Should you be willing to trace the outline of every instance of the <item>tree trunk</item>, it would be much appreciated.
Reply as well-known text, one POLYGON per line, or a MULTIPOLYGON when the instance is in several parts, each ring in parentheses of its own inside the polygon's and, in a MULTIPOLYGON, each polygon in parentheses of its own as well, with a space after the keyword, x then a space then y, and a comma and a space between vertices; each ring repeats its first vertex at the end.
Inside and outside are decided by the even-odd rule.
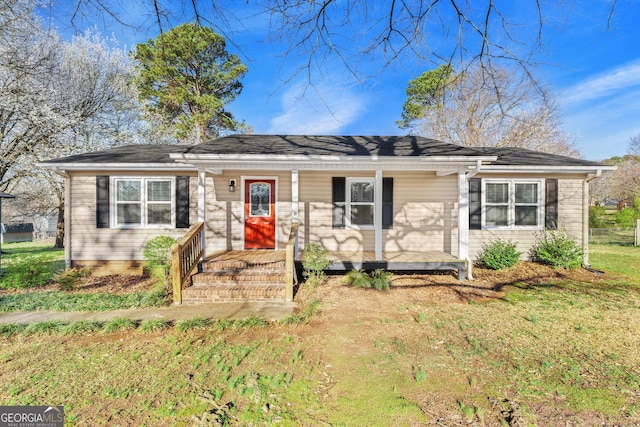
POLYGON ((62 201, 58 207, 58 217, 56 233, 56 237, 55 241, 54 248, 59 249, 64 247, 64 201, 62 201))

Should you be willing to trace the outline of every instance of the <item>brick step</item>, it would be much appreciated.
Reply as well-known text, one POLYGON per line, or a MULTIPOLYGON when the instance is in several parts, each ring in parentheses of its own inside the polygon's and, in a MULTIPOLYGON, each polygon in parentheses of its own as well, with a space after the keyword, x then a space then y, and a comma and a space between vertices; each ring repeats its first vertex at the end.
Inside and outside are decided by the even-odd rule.
POLYGON ((182 300, 183 304, 196 304, 220 302, 253 301, 263 301, 267 300, 274 301, 284 301, 285 297, 285 286, 280 284, 272 284, 268 285, 260 284, 245 284, 239 285, 219 284, 215 285, 209 284, 195 284, 184 289, 182 295, 182 300))
POLYGON ((222 260, 214 261, 206 261, 202 262, 202 271, 238 270, 250 269, 269 270, 284 270, 285 266, 285 261, 263 262, 253 262, 242 260, 222 260))
POLYGON ((207 271, 196 274, 192 276, 192 284, 223 284, 228 285, 257 284, 271 284, 284 285, 285 279, 285 274, 283 271, 259 270, 244 270, 240 271, 207 271))

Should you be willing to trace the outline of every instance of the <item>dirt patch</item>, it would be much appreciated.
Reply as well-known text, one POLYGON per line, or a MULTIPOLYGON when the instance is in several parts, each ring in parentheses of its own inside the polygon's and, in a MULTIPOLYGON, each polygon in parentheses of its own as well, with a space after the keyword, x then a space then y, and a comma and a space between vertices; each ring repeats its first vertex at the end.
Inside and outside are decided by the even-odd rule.
MULTIPOLYGON (((73 293, 84 293, 88 294, 103 293, 119 295, 124 295, 136 292, 146 292, 151 290, 156 286, 158 279, 147 276, 121 275, 112 275, 96 277, 88 275, 83 277, 77 277, 71 289, 66 291, 73 293)), ((0 289, 0 296, 5 295, 39 292, 55 291, 62 290, 61 285, 52 281, 45 286, 36 288, 22 289, 0 289)))
MULTIPOLYGON (((406 305, 413 302, 430 303, 467 303, 473 301, 477 302, 504 297, 505 286, 518 284, 523 285, 532 285, 561 280, 589 283, 596 283, 616 276, 608 273, 604 275, 581 268, 575 270, 553 269, 552 267, 531 262, 521 262, 512 268, 496 271, 484 268, 475 268, 473 272, 474 280, 470 281, 460 282, 455 275, 449 273, 435 272, 431 274, 394 275, 390 292, 380 292, 370 289, 354 289, 342 283, 342 276, 332 276, 314 292, 303 291, 296 295, 296 300, 302 303, 312 298, 319 297, 324 301, 352 307, 370 307, 375 300, 384 301, 384 305, 396 310, 399 305, 406 305)), ((347 309, 346 315, 350 317, 354 314, 347 309)))

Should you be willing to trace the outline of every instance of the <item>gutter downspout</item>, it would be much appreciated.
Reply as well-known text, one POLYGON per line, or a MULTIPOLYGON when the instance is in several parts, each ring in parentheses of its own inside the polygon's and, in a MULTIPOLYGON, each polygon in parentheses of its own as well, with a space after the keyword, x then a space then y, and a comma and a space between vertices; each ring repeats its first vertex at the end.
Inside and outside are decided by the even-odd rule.
POLYGON ((583 181, 583 233, 582 239, 583 255, 583 265, 588 268, 589 264, 589 249, 588 245, 589 239, 589 207, 590 203, 589 198, 589 184, 592 180, 596 179, 602 175, 602 169, 597 169, 595 174, 588 174, 587 176, 583 181))
POLYGON ((467 172, 460 175, 460 190, 464 189, 464 193, 466 198, 467 208, 466 206, 467 214, 464 220, 460 214, 459 223, 460 224, 459 231, 459 251, 463 246, 465 254, 460 254, 465 260, 467 264, 467 276, 468 280, 473 280, 472 267, 472 262, 469 255, 469 219, 469 179, 478 174, 481 170, 482 164, 482 160, 477 160, 475 168, 467 172), (463 234, 462 227, 464 224, 465 230, 463 234))

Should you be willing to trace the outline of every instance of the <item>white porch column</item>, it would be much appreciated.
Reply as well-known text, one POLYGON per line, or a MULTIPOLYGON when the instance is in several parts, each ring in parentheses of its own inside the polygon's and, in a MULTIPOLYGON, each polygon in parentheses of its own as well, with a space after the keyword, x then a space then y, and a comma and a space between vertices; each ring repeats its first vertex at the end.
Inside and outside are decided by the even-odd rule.
POLYGON ((469 183, 466 177, 465 171, 461 170, 458 173, 459 196, 458 213, 458 255, 459 259, 468 259, 469 255, 469 183))
POLYGON ((298 170, 291 170, 291 203, 292 201, 291 212, 292 222, 295 223, 299 222, 299 175, 298 170))
POLYGON ((383 183, 382 170, 378 169, 375 175, 375 183, 374 187, 375 191, 374 200, 374 226, 375 230, 374 234, 375 244, 375 255, 376 261, 383 261, 382 220, 383 204, 383 183))
POLYGON ((205 198, 206 190, 206 170, 200 167, 198 170, 198 222, 205 222, 206 216, 206 202, 205 198))

